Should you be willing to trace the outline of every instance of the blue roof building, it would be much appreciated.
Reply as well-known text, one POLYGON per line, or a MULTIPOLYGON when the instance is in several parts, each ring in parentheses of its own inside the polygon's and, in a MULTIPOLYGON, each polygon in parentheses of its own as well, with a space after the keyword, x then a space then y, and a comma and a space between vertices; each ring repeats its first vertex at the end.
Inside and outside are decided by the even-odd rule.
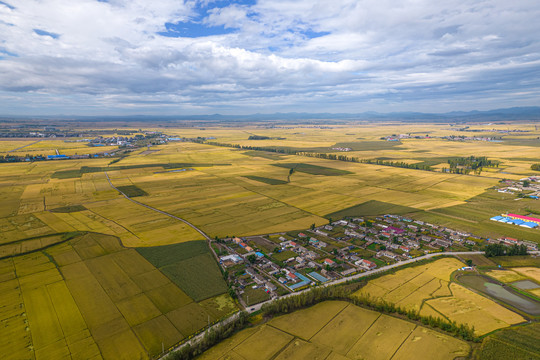
POLYGON ((318 281, 322 283, 329 281, 329 279, 325 277, 314 271, 307 274, 307 275, 318 281))

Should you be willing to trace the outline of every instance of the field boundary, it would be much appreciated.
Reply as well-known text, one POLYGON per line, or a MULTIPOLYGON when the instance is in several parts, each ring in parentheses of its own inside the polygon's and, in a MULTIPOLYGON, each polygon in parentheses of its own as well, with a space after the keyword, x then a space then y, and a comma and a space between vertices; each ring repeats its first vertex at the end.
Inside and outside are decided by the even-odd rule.
POLYGON ((208 242, 208 245, 214 257, 219 264, 219 258, 216 253, 211 244, 212 239, 202 230, 191 223, 184 219, 166 212, 158 209, 146 204, 140 202, 131 198, 114 186, 111 180, 106 171, 104 173, 108 182, 109 182, 110 186, 117 191, 123 196, 130 201, 136 204, 170 217, 180 221, 191 227, 203 236, 208 242))
MULTIPOLYGON (((77 234, 72 237, 70 237, 63 239, 58 242, 41 247, 36 249, 23 252, 13 255, 0 256, 0 260, 26 255, 37 252, 45 250, 49 248, 66 242, 72 240, 76 237, 85 235, 93 232, 87 231, 76 231, 77 234)), ((44 237, 48 237, 75 233, 75 232, 64 232, 62 233, 48 234, 48 235, 29 238, 25 239, 17 240, 13 242, 7 243, 0 245, 0 246, 12 244, 26 241, 39 239, 44 237)))

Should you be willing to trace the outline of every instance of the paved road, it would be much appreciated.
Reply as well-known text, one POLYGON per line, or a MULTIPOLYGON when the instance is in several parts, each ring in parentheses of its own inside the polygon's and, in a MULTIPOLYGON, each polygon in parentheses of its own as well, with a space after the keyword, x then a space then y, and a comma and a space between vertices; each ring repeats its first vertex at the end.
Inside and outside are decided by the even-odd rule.
MULTIPOLYGON (((464 255, 475 255, 484 254, 484 251, 478 251, 476 252, 444 252, 432 253, 421 256, 416 258, 398 262, 396 263, 379 268, 369 271, 364 272, 351 276, 344 278, 339 279, 323 284, 324 287, 338 284, 363 277, 369 276, 408 264, 416 262, 421 260, 443 255, 447 256, 464 255)), ((248 312, 252 313, 259 310, 262 306, 276 300, 268 300, 268 301, 261 303, 255 305, 249 308, 248 312)), ((297 292, 285 295, 279 298, 284 298, 302 293, 310 290, 310 288, 297 292)))
MULTIPOLYGON (((398 267, 425 259, 443 255, 447 256, 464 255, 477 255, 484 254, 483 250, 474 252, 443 252, 427 254, 416 258, 398 262, 394 264, 389 265, 373 270, 357 274, 353 276, 332 281, 319 286, 329 286, 368 276, 389 270, 398 267)), ((276 299, 269 300, 252 306, 245 310, 249 313, 257 312, 264 305, 280 299, 296 295, 311 290, 311 288, 307 289, 282 296, 276 299)), ((190 345, 201 340, 205 333, 203 332, 170 351, 177 350, 185 346, 189 343, 190 345)), ((221 322, 214 325, 210 328, 215 328, 223 324, 227 324, 237 317, 239 313, 236 313, 221 322)), ((159 359, 162 359, 167 355, 165 354, 159 359)))

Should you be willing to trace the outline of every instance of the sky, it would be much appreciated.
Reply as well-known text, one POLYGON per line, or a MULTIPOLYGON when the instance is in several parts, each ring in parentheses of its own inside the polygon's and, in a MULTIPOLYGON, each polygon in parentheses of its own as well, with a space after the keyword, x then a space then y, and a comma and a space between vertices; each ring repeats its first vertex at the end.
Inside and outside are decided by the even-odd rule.
POLYGON ((136 115, 246 114, 284 112, 330 112, 339 113, 412 111, 438 112, 540 105, 540 3, 536 0, 448 0, 444 1, 422 0, 241 0, 235 1, 185 0, 0 0, 0 115, 136 115))

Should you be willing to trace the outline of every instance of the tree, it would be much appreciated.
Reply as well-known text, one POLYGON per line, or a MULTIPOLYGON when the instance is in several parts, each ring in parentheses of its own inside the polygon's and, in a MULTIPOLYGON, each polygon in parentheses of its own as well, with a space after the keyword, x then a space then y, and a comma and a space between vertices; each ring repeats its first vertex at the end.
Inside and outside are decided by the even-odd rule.
POLYGON ((291 176, 294 172, 295 171, 294 168, 291 168, 289 171, 288 175, 287 182, 290 183, 290 178, 291 176))
POLYGON ((467 259, 466 262, 467 266, 472 267, 473 265, 473 263, 471 259, 467 259))
POLYGON ((314 230, 315 228, 315 223, 313 223, 310 227, 311 230, 314 230))
POLYGON ((530 181, 529 180, 525 180, 522 182, 523 186, 524 187, 528 187, 530 185, 530 181))
POLYGON ((257 259, 256 255, 252 255, 254 254, 250 255, 247 258, 250 263, 255 263, 255 262, 257 259))

